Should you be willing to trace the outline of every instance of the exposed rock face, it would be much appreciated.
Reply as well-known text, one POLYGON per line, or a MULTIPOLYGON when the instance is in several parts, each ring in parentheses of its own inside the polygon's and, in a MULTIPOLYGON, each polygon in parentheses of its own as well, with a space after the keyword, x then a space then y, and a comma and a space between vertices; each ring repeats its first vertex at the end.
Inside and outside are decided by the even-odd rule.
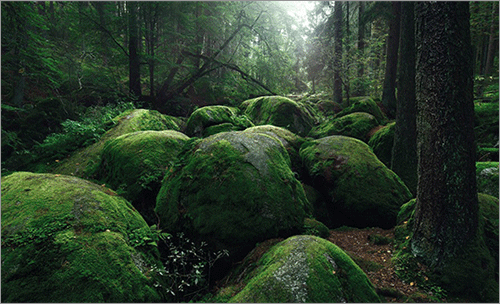
POLYGON ((180 157, 180 163, 166 175, 157 200, 156 212, 158 213, 162 227, 169 231, 183 231, 194 234, 207 241, 218 245, 218 249, 228 249, 235 253, 247 253, 258 242, 278 236, 288 236, 302 229, 304 218, 311 210, 302 186, 290 169, 290 160, 286 151, 280 141, 273 136, 259 133, 233 131, 214 135, 204 139, 191 142, 191 148, 186 150, 180 157))
POLYGON ((273 246, 254 264, 242 268, 250 273, 239 286, 244 286, 239 293, 234 285, 225 287, 238 292, 235 296, 229 299, 229 302, 254 302, 283 303, 287 302, 302 303, 353 302, 381 302, 373 286, 365 274, 346 253, 329 241, 313 236, 293 236, 273 246))
POLYGON ((272 125, 285 128, 298 135, 302 136, 306 136, 314 125, 319 121, 311 107, 303 103, 294 101, 288 98, 279 96, 264 96, 248 100, 242 103, 240 107, 243 111, 243 113, 251 119, 255 125, 272 125))
POLYGON ((125 200, 109 189, 75 177, 60 175, 19 172, 2 178, 2 301, 7 302, 152 302, 167 301, 155 286, 166 285, 159 273, 163 269, 157 248, 144 242, 144 238, 153 239, 153 233, 138 212, 125 200))
POLYGON ((400 206, 410 200, 412 196, 408 189, 397 175, 386 167, 373 153, 368 145, 354 138, 343 136, 331 136, 304 143, 300 150, 300 154, 311 179, 311 183, 325 198, 315 204, 315 214, 317 218, 331 228, 344 225, 355 227, 374 227, 389 228, 395 225, 400 206))

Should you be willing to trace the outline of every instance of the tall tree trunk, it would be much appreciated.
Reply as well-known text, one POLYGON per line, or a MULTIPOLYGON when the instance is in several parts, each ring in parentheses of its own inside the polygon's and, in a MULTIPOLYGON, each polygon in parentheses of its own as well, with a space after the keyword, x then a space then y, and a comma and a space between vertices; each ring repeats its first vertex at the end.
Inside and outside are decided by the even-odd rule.
POLYGON ((400 29, 401 7, 401 2, 392 2, 392 17, 389 23, 389 32, 387 48, 386 66, 382 98, 382 103, 389 118, 395 117, 396 111, 396 98, 395 94, 397 71, 400 29))
POLYGON ((446 259, 451 257, 475 235, 478 225, 478 203, 475 172, 474 120, 472 68, 472 54, 470 42, 468 2, 417 2, 415 6, 417 55, 416 78, 418 153, 419 164, 418 169, 417 201, 412 249, 415 254, 422 257, 428 266, 440 266, 446 259))
POLYGON ((398 90, 395 132, 392 153, 391 168, 405 183, 413 194, 416 195, 417 183, 417 141, 416 128, 415 63, 414 9, 414 2, 403 2, 401 8, 401 24, 399 74, 399 79, 397 84, 398 90))
POLYGON ((492 2, 492 10, 490 32, 489 37, 488 50, 485 67, 485 76, 489 75, 493 65, 494 57, 495 54, 494 51, 496 48, 495 44, 496 36, 495 25, 497 24, 495 21, 495 15, 498 15, 497 6, 497 2, 492 2))
POLYGON ((137 2, 126 2, 129 10, 128 16, 129 26, 129 90, 132 95, 136 97, 141 97, 140 72, 140 58, 138 52, 138 37, 137 14, 137 2))
MULTIPOLYGON (((362 1, 359 2, 358 21, 358 51, 360 60, 358 62, 358 79, 362 80, 364 73, 364 69, 365 69, 363 60, 364 56, 365 42, 365 25, 362 21, 362 17, 364 13, 365 5, 366 4, 362 1)), ((365 89, 363 84, 359 85, 357 93, 360 95, 365 95, 365 89)))
POLYGON ((334 14, 334 19, 333 23, 334 27, 334 59, 333 92, 333 101, 342 104, 342 81, 341 76, 342 54, 343 18, 342 6, 344 2, 340 1, 335 1, 334 14))

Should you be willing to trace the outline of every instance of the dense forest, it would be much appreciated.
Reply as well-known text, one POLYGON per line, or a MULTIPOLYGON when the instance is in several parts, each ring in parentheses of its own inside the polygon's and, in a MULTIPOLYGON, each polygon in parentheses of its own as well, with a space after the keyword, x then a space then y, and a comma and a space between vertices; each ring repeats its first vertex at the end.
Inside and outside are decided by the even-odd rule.
POLYGON ((1 1, 1 44, 2 302, 409 302, 498 301, 499 233, 499 2, 265 1, 69 1, 1 1), (339 237, 345 233, 352 238, 363 234, 367 255, 361 255, 353 244, 342 248, 339 237), (389 267, 395 276, 377 280, 389 267), (382 251, 390 256, 382 262, 375 257, 382 251))

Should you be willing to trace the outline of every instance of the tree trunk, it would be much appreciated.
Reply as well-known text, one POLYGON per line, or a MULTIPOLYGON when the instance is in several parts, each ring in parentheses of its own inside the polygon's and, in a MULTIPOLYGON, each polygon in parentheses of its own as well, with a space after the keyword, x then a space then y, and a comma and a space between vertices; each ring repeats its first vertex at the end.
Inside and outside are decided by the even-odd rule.
POLYGON ((342 45, 343 21, 342 23, 343 15, 342 9, 343 1, 336 1, 334 9, 334 57, 333 94, 333 101, 339 103, 337 104, 342 104, 342 82, 341 75, 342 53, 342 45))
POLYGON ((394 143, 392 151, 391 169, 403 180, 413 194, 416 195, 417 181, 417 147, 416 143, 417 139, 416 131, 415 76, 415 48, 414 25, 414 2, 403 2, 401 8, 401 26, 399 72, 399 79, 397 84, 398 90, 395 132, 394 137, 394 143))
POLYGON ((449 258, 454 257, 459 249, 466 245, 475 235, 478 227, 478 203, 475 170, 475 161, 472 53, 470 43, 468 2, 415 2, 417 59, 416 65, 417 132, 418 136, 418 175, 417 200, 412 248, 413 253, 424 261, 430 267, 440 267, 449 258))
POLYGON ((496 2, 492 2, 492 10, 490 32, 489 37, 488 50, 485 67, 485 76, 489 75, 492 68, 495 54, 494 51, 496 48, 495 43, 496 37, 495 32, 496 34, 495 27, 496 24, 495 19, 495 15, 498 15, 497 7, 497 3, 496 2))
POLYGON ((389 32, 387 48, 386 66, 382 98, 382 103, 385 108, 387 116, 390 118, 394 118, 396 113, 396 98, 395 93, 397 72, 400 29, 401 7, 401 2, 392 2, 392 17, 389 23, 389 32))
MULTIPOLYGON (((364 64, 363 60, 364 56, 365 41, 365 25, 361 21, 363 13, 364 15, 365 3, 361 1, 362 2, 359 2, 358 25, 358 50, 359 56, 361 60, 359 60, 358 72, 358 76, 361 80, 364 74, 364 64)), ((360 95, 364 95, 365 94, 363 86, 360 86, 360 90, 359 91, 360 95)))
POLYGON ((136 97, 141 97, 140 72, 140 58, 138 52, 138 37, 137 14, 137 2, 126 2, 129 9, 129 15, 128 13, 129 23, 129 90, 132 95, 136 97))

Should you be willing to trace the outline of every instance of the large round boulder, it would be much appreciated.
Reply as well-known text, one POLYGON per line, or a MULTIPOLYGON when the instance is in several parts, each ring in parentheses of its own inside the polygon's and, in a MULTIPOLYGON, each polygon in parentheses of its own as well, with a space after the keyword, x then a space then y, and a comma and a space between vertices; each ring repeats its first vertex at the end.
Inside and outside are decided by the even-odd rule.
POLYGON ((368 113, 374 116, 379 122, 379 123, 383 123, 387 118, 375 101, 371 97, 365 96, 360 97, 351 97, 349 101, 350 105, 336 115, 336 117, 339 117, 358 112, 363 112, 368 113))
POLYGON ((372 303, 381 301, 374 287, 365 274, 347 254, 334 244, 329 241, 313 236, 302 236, 291 237, 273 246, 259 259, 252 265, 244 265, 243 270, 251 271, 242 282, 234 286, 228 286, 220 292, 219 297, 229 290, 237 293, 227 302, 236 303, 285 303, 289 302, 298 303, 321 303, 368 302, 372 303))
POLYGON ((66 159, 60 161, 56 167, 50 173, 70 175, 86 178, 89 177, 89 172, 93 172, 99 161, 99 157, 106 142, 111 139, 116 138, 122 135, 138 131, 152 130, 156 131, 169 130, 179 131, 183 128, 184 122, 179 118, 174 117, 162 114, 157 111, 142 109, 136 109, 132 110, 127 110, 113 119, 114 126, 103 135, 98 142, 74 152, 71 156, 66 159))
POLYGON ((318 120, 311 106, 304 103, 298 102, 282 96, 264 96, 244 101, 240 106, 243 111, 243 113, 251 119, 255 125, 273 125, 285 128, 298 135, 303 136, 307 135, 311 129, 318 121, 318 120))
POLYGON ((162 278, 161 272, 163 268, 156 245, 154 233, 135 209, 125 200, 109 189, 76 177, 50 174, 37 174, 25 172, 19 172, 2 178, 2 228, 2 265, 1 270, 2 302, 154 302, 167 301, 158 287, 167 285, 162 278))
POLYGON ((335 135, 343 135, 359 139, 364 141, 368 141, 368 135, 371 130, 379 125, 378 120, 371 114, 363 112, 355 112, 347 115, 329 120, 326 120, 311 130, 308 136, 315 138, 320 138, 335 135))
POLYGON ((325 199, 316 204, 315 209, 316 217, 330 227, 338 227, 343 225, 363 228, 370 227, 390 228, 396 224, 396 218, 401 205, 411 199, 412 195, 408 189, 398 176, 384 165, 373 153, 368 145, 359 140, 344 136, 331 136, 304 143, 300 150, 300 154, 311 179, 311 183, 322 195, 325 199))
POLYGON ((494 196, 498 198, 499 196, 499 162, 476 162, 476 175, 478 192, 479 192, 494 196))
POLYGON ((254 125, 245 115, 239 115, 239 108, 217 105, 212 106, 205 106, 194 111, 190 116, 187 122, 186 129, 186 134, 195 137, 206 137, 224 131, 232 131, 243 130, 254 125))
POLYGON ((150 224, 155 223, 157 219, 154 213, 156 198, 166 171, 170 166, 176 162, 178 154, 189 137, 182 133, 171 130, 163 131, 141 131, 125 134, 106 142, 102 151, 100 162, 95 171, 93 177, 119 193, 134 205, 150 224))
POLYGON ((395 123, 396 122, 392 122, 382 127, 375 132, 369 139, 368 144, 372 149, 374 153, 387 167, 391 167, 392 155, 392 150, 394 141, 395 123))
POLYGON ((238 253, 247 253, 257 242, 274 237, 291 235, 299 231, 303 227, 304 217, 311 211, 302 186, 290 169, 290 160, 285 149, 279 140, 270 135, 250 132, 234 131, 214 135, 201 140, 191 142, 185 153, 180 156, 180 163, 167 173, 157 199, 156 211, 159 216, 162 227, 169 231, 181 231, 190 232, 204 240, 216 245, 216 250, 227 249, 236 259, 238 253))

